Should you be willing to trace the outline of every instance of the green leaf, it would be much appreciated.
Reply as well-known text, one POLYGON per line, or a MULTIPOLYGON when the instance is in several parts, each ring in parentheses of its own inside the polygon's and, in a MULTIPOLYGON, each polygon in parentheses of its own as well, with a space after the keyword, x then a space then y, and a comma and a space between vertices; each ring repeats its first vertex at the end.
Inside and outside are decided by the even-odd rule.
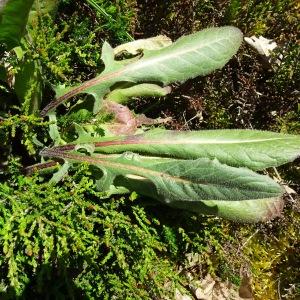
POLYGON ((50 180, 50 183, 57 183, 63 179, 61 178, 63 178, 67 175, 71 165, 70 164, 67 160, 60 168, 57 172, 55 172, 50 180))
POLYGON ((239 29, 229 26, 217 28, 209 28, 181 38, 169 46, 159 50, 145 51, 143 57, 130 63, 119 61, 112 62, 112 49, 106 42, 103 46, 102 56, 106 66, 104 72, 97 77, 88 81, 66 93, 50 103, 42 110, 41 115, 44 116, 51 110, 68 99, 80 93, 87 93, 94 96, 96 104, 94 110, 96 114, 100 108, 100 101, 109 91, 112 91, 114 85, 119 82, 146 83, 155 83, 166 85, 173 82, 182 81, 202 75, 206 75, 217 69, 222 68, 237 51, 242 41, 242 34, 239 29), (111 63, 112 67, 107 65, 111 63))
POLYGON ((283 189, 269 177, 257 174, 245 168, 236 168, 225 165, 216 160, 211 160, 203 158, 195 160, 179 160, 147 159, 134 155, 126 154, 118 158, 108 158, 102 155, 95 155, 87 156, 75 153, 69 153, 49 149, 44 151, 41 155, 62 158, 70 162, 83 162, 98 166, 105 174, 105 186, 112 184, 117 187, 124 187, 129 190, 134 190, 143 195, 152 197, 168 205, 198 213, 215 215, 237 221, 250 222, 265 221, 279 215, 283 206, 282 201, 283 189))
POLYGON ((138 84, 127 88, 115 89, 105 97, 110 101, 114 101, 120 103, 126 103, 130 98, 135 97, 161 97, 166 95, 171 91, 171 87, 161 87, 158 85, 152 84, 148 84, 144 83, 146 84, 138 84))
POLYGON ((18 45, 23 35, 24 35, 29 13, 33 3, 33 0, 7 0, 9 1, 4 1, 4 5, 0 6, 0 43, 5 43, 7 46, 7 51, 18 45))
POLYGON ((105 41, 102 47, 102 53, 101 58, 105 66, 105 69, 103 73, 107 73, 112 71, 118 68, 120 63, 120 62, 115 61, 114 56, 114 52, 112 47, 106 42, 105 41))
POLYGON ((61 138, 59 130, 57 123, 56 114, 53 112, 52 111, 49 115, 49 120, 51 123, 49 126, 49 135, 52 140, 54 143, 54 145, 58 145, 65 144, 64 140, 61 138))
POLYGON ((41 76, 40 68, 37 61, 33 61, 25 60, 21 62, 20 67, 15 77, 15 81, 14 88, 20 103, 22 103, 26 113, 34 113, 39 110, 42 97, 43 83, 41 76))
POLYGON ((125 70, 121 77, 126 81, 138 82, 142 80, 145 81, 156 81, 167 84, 177 81, 182 81, 202 75, 206 75, 217 69, 222 68, 237 51, 242 41, 242 34, 240 30, 233 27, 227 26, 218 28, 210 28, 182 37, 168 47, 154 51, 145 51, 144 57, 140 60, 131 65, 127 65, 125 70))
MULTIPOLYGON (((300 136, 263 131, 253 130, 216 130, 186 131, 188 132, 161 130, 157 129, 142 134, 111 138, 83 138, 76 143, 93 143, 95 146, 95 152, 106 154, 121 153, 126 151, 130 151, 144 155, 177 158, 181 159, 216 158, 222 163, 232 166, 241 167, 247 167, 253 170, 261 170, 265 168, 278 166, 296 159, 300 154, 300 136)), ((75 145, 69 144, 67 146, 69 150, 74 149, 75 145)))

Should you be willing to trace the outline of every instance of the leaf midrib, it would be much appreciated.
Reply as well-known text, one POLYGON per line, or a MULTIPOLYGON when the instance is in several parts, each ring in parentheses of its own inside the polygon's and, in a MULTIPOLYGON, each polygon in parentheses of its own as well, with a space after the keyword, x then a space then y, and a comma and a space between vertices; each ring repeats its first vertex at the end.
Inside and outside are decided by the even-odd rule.
POLYGON ((143 136, 138 136, 131 136, 136 138, 134 139, 129 138, 122 140, 102 141, 98 142, 88 141, 83 141, 79 143, 69 144, 61 146, 57 146, 52 149, 60 150, 58 151, 74 150, 77 145, 83 144, 90 143, 94 144, 96 148, 115 146, 134 145, 179 145, 177 146, 184 145, 190 145, 188 144, 197 145, 215 145, 238 144, 259 143, 280 140, 286 140, 288 137, 277 137, 261 139, 243 140, 223 140, 225 141, 215 140, 193 140, 194 139, 188 140, 189 139, 179 141, 175 139, 176 140, 167 139, 169 140, 151 140, 143 139, 143 136))
MULTIPOLYGON (((147 173, 155 177, 159 176, 160 177, 176 181, 177 183, 188 184, 188 185, 193 184, 197 184, 202 185, 219 187, 223 188, 227 186, 216 183, 209 183, 202 181, 201 182, 184 179, 177 176, 170 175, 163 172, 154 171, 146 168, 114 162, 110 161, 102 160, 96 157, 88 156, 66 152, 51 149, 47 149, 43 151, 43 156, 58 157, 64 159, 69 159, 77 162, 79 161, 84 163, 84 162, 96 165, 100 165, 104 167, 113 168, 118 170, 122 169, 126 169, 133 172, 139 175, 144 176, 140 174, 147 173)), ((244 187, 241 189, 244 191, 252 191, 252 189, 244 187)), ((274 197, 274 192, 270 192, 264 191, 263 193, 273 195, 274 197)), ((100 156, 101 158, 104 156, 100 156)), ((144 178, 148 179, 147 177, 144 178)))
MULTIPOLYGON (((194 47, 187 49, 187 47, 180 51, 175 51, 171 54, 166 50, 173 45, 171 45, 163 49, 162 52, 166 52, 159 55, 152 57, 146 57, 141 59, 134 63, 127 65, 120 69, 116 71, 101 75, 101 74, 97 77, 90 80, 71 90, 65 94, 59 97, 55 100, 49 103, 41 112, 41 116, 44 117, 49 111, 53 109, 66 100, 82 92, 91 87, 110 80, 115 78, 122 79, 120 78, 125 72, 125 77, 126 77, 126 72, 136 71, 142 68, 145 68, 149 65, 156 64, 163 60, 170 59, 180 56, 187 53, 196 51, 197 52, 203 48, 209 45, 217 44, 223 41, 227 41, 228 38, 223 37, 213 41, 209 40, 201 45, 195 45, 194 47)), ((212 58, 205 56, 210 59, 212 58)), ((126 78, 122 78, 125 80, 126 78)))
MULTIPOLYGON (((151 57, 151 56, 145 58, 125 67, 131 71, 137 71, 139 66, 143 67, 154 64, 158 64, 161 61, 168 59, 173 59, 178 57, 181 58, 181 55, 185 55, 190 52, 196 52, 199 54, 198 52, 204 48, 208 46, 210 47, 214 44, 217 44, 224 41, 228 41, 228 38, 221 38, 214 41, 209 41, 200 45, 196 45, 192 48, 188 48, 188 44, 186 44, 186 46, 183 50, 179 51, 174 50, 173 54, 168 53, 169 47, 172 47, 172 45, 161 50, 162 53, 159 55, 151 57)), ((211 59, 210 57, 206 56, 207 58, 211 59)))

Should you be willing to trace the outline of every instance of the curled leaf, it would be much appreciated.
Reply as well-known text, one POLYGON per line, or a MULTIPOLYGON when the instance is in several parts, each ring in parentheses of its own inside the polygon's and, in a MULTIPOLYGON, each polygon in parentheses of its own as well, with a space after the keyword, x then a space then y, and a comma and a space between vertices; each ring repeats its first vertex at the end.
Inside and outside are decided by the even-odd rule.
POLYGON ((154 37, 145 39, 141 39, 127 43, 120 45, 115 48, 114 49, 114 54, 117 55, 122 54, 120 53, 126 52, 133 55, 136 55, 140 53, 140 51, 147 50, 158 50, 168 46, 172 44, 172 40, 166 36, 162 35, 161 35, 154 37))

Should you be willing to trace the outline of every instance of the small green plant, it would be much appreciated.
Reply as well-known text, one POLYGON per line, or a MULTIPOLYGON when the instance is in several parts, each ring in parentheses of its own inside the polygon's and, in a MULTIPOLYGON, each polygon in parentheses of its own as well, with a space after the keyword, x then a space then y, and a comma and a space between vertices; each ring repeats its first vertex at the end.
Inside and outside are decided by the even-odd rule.
MULTIPOLYGON (((230 219, 247 222, 265 221, 279 215, 283 206, 282 198, 283 190, 279 184, 267 177, 253 172, 280 165, 293 160, 298 156, 300 141, 299 136, 285 135, 268 132, 252 131, 232 131, 228 130, 218 131, 183 132, 159 130, 151 131, 139 135, 123 136, 104 137, 97 135, 93 137, 80 124, 74 124, 79 136, 77 140, 67 144, 60 134, 57 125, 50 126, 50 132, 56 147, 45 149, 41 152, 42 156, 62 159, 65 163, 53 178, 57 183, 74 163, 85 162, 94 166, 93 173, 100 191, 107 191, 107 195, 135 191, 175 207, 205 214, 213 214, 230 219), (87 154, 79 152, 83 149, 87 154)), ((50 119, 55 122, 56 117, 53 111, 58 105, 79 94, 84 93, 92 95, 94 99, 93 112, 98 117, 102 109, 112 108, 113 113, 123 121, 125 126, 134 119, 121 103, 127 103, 132 96, 164 95, 167 91, 165 86, 175 81, 183 81, 199 75, 204 75, 224 65, 237 50, 241 42, 241 32, 232 26, 205 30, 182 38, 170 45, 168 39, 158 45, 160 38, 133 42, 116 48, 138 55, 130 59, 116 60, 115 55, 120 52, 110 47, 108 43, 104 43, 102 53, 105 69, 99 76, 75 87, 69 87, 57 90, 57 98, 46 106, 41 113, 42 117, 48 114, 50 119), (149 50, 159 46, 159 50, 149 50), (140 55, 138 49, 144 49, 140 55)), ((88 109, 88 104, 81 103, 78 110, 74 104, 70 111, 82 111, 88 109)), ((44 168, 43 164, 35 167, 40 169, 44 168)), ((121 135, 118 129, 114 133, 121 135)))
MULTIPOLYGON (((0 299, 135 299, 174 298, 175 288, 185 294, 191 294, 190 276, 201 281, 207 273, 238 285, 244 281, 241 267, 251 274, 253 293, 257 299, 289 299, 299 296, 299 227, 298 198, 294 194, 283 198, 287 204, 283 215, 271 223, 246 225, 200 214, 207 213, 244 222, 266 220, 281 213, 283 189, 270 178, 255 173, 275 175, 274 171, 263 169, 287 163, 299 155, 299 106, 297 100, 299 47, 296 42, 298 4, 293 0, 267 1, 263 2, 230 0, 226 1, 88 0, 35 0, 29 13, 30 1, 0 0, 0 52, 0 79, 0 299), (278 52, 284 56, 275 72, 264 69, 251 50, 245 46, 223 69, 204 77, 189 80, 181 86, 175 83, 177 75, 167 84, 156 78, 139 78, 139 82, 116 82, 95 97, 83 90, 48 112, 49 119, 39 117, 39 111, 55 97, 51 87, 55 87, 57 100, 63 92, 73 91, 95 76, 99 79, 110 68, 101 61, 101 46, 106 39, 114 47, 135 37, 165 34, 174 38, 209 26, 235 25, 247 35, 261 34, 278 42, 278 52), (147 129, 144 125, 157 124, 167 119, 152 120, 129 110, 127 104, 137 112, 174 118, 165 126, 170 127, 202 130, 185 132, 147 129), (202 131, 211 128, 262 128, 295 135, 279 134, 254 130, 234 130, 202 131), (42 163, 27 168, 29 173, 37 169, 40 173, 24 177, 22 168, 40 160, 41 149, 42 163), (167 96, 157 102, 140 96, 167 96), (18 20, 13 10, 2 10, 13 5, 22 17, 18 20), (263 203, 257 195, 267 195, 263 203), (99 97, 99 112, 94 104, 99 97), (226 201, 220 201, 221 196, 228 197, 226 201)), ((121 45, 113 49, 113 65, 140 63, 150 54, 171 46, 171 40, 164 35, 121 45)), ((278 168, 280 182, 299 192, 299 169, 297 162, 278 168)), ((99 81, 93 88, 102 87, 106 83, 99 81)))
MULTIPOLYGON (((268 177, 254 173, 269 167, 273 167, 294 160, 298 155, 300 141, 298 136, 293 136, 254 131, 219 131, 186 133, 162 131, 152 131, 139 135, 125 136, 136 132, 138 126, 144 123, 155 124, 154 120, 136 118, 124 104, 135 96, 162 96, 170 92, 169 84, 208 74, 217 69, 222 68, 237 51, 242 41, 242 34, 237 28, 227 26, 223 27, 206 29, 181 38, 173 43, 167 38, 162 36, 155 38, 131 42, 113 49, 106 41, 103 45, 101 58, 104 63, 104 70, 96 77, 74 87, 56 86, 56 99, 50 102, 41 112, 42 117, 49 115, 50 127, 49 133, 55 146, 41 151, 42 156, 62 159, 65 163, 52 179, 57 182, 75 162, 86 162, 94 166, 92 174, 96 179, 98 188, 109 195, 120 193, 127 193, 134 190, 175 207, 207 214, 213 214, 235 220, 250 222, 272 219, 279 214, 283 206, 282 201, 283 189, 268 177), (78 138, 74 141, 68 129, 62 135, 57 124, 59 117, 54 111, 57 106, 80 94, 90 94, 94 100, 93 106, 87 99, 80 100, 69 108, 69 114, 85 115, 85 122, 94 117, 88 112, 93 112, 96 120, 102 120, 105 113, 112 113, 115 117, 115 123, 105 128, 96 122, 92 126, 92 133, 86 131, 86 126, 73 122, 78 138), (104 128, 105 137, 99 132, 104 128), (79 153, 83 148, 88 154, 79 153)), ((39 106, 32 94, 25 94, 24 99, 28 111, 36 111, 39 106)), ((16 1, 9 1, 4 8, 4 12, 12 5, 21 5, 16 1)), ((27 23, 16 21, 20 33, 27 23)), ((54 164, 48 162, 35 167, 40 169, 54 164)), ((30 5, 26 9, 26 16, 30 11, 30 5)), ((18 32, 17 39, 22 36, 18 32)), ((7 27, 5 21, 2 26, 7 27)))
MULTIPOLYGON (((104 98, 113 101, 124 102, 129 98, 137 95, 144 96, 155 95, 160 96, 166 94, 166 90, 160 85, 166 85, 176 81, 183 81, 201 75, 205 75, 216 69, 223 67, 228 60, 237 52, 242 40, 242 34, 237 28, 231 27, 224 27, 207 29, 179 39, 172 45, 161 44, 161 49, 155 50, 149 50, 149 44, 145 40, 145 45, 139 43, 136 45, 131 43, 123 46, 124 50, 135 48, 140 49, 146 48, 142 56, 138 55, 131 59, 119 60, 115 60, 116 53, 108 43, 104 43, 102 50, 102 59, 105 65, 104 71, 97 77, 75 87, 70 87, 57 89, 57 96, 56 100, 51 102, 42 110, 41 115, 44 116, 49 112, 72 97, 82 93, 90 94, 94 97, 95 101, 93 109, 93 113, 98 113, 103 103, 104 98)), ((159 42, 154 40, 150 45, 152 47, 159 42)))

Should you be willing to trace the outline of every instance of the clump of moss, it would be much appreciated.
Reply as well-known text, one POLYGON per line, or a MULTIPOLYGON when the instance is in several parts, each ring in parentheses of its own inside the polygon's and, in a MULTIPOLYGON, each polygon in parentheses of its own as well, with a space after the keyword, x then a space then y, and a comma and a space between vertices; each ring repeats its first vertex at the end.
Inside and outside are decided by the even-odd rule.
POLYGON ((300 214, 294 210, 289 209, 284 218, 276 222, 262 226, 244 247, 243 252, 249 261, 251 267, 253 291, 257 299, 277 299, 288 293, 290 294, 284 299, 296 299, 297 295, 299 298, 299 290, 292 288, 299 286, 300 273, 298 268, 294 268, 300 264, 300 255, 299 251, 300 241, 299 237, 300 231, 300 214))
POLYGON ((152 297, 173 297, 175 288, 182 289, 181 285, 187 282, 184 272, 179 272, 179 265, 182 270, 192 270, 196 267, 184 263, 187 253, 198 253, 203 265, 201 275, 207 272, 216 273, 220 262, 226 257, 222 244, 233 239, 226 233, 225 226, 216 219, 190 215, 165 207, 159 208, 147 205, 145 201, 134 196, 115 199, 103 199, 102 194, 96 191, 87 166, 83 166, 76 172, 65 178, 62 184, 56 186, 42 181, 37 175, 31 178, 19 175, 18 164, 15 160, 9 167, 10 181, 0 184, 0 239, 1 245, 0 254, 0 295, 7 299, 41 297, 47 288, 47 295, 52 298, 58 298, 64 295, 69 298, 106 299, 117 297, 124 299, 148 299, 152 297))
POLYGON ((32 40, 27 59, 39 60, 44 74, 52 84, 62 83, 67 84, 83 81, 94 76, 99 71, 102 66, 101 55, 101 48, 103 43, 106 39, 114 44, 118 44, 130 38, 125 34, 131 31, 134 18, 134 10, 132 4, 128 4, 123 1, 114 2, 110 1, 90 1, 101 8, 100 12, 93 7, 79 1, 75 7, 73 3, 62 3, 58 8, 55 21, 50 15, 44 15, 40 18, 36 18, 31 26, 30 34, 32 40), (99 13, 104 11, 106 18, 99 13))
POLYGON ((0 267, 1 271, 1 294, 9 299, 22 296, 23 298, 42 296, 46 288, 48 297, 56 298, 65 294, 70 298, 86 297, 90 299, 96 298, 109 299, 115 295, 123 295, 123 299, 135 296, 144 299, 153 293, 159 294, 167 278, 171 278, 176 284, 176 272, 165 258, 166 250, 150 220, 146 216, 142 207, 135 205, 130 206, 130 200, 124 198, 116 200, 99 200, 98 195, 94 190, 92 181, 87 177, 88 173, 87 169, 83 167, 76 173, 64 180, 64 185, 55 187, 48 183, 42 183, 38 177, 28 178, 12 173, 10 184, 0 184, 0 221, 2 229, 0 233, 1 247, 0 267))

